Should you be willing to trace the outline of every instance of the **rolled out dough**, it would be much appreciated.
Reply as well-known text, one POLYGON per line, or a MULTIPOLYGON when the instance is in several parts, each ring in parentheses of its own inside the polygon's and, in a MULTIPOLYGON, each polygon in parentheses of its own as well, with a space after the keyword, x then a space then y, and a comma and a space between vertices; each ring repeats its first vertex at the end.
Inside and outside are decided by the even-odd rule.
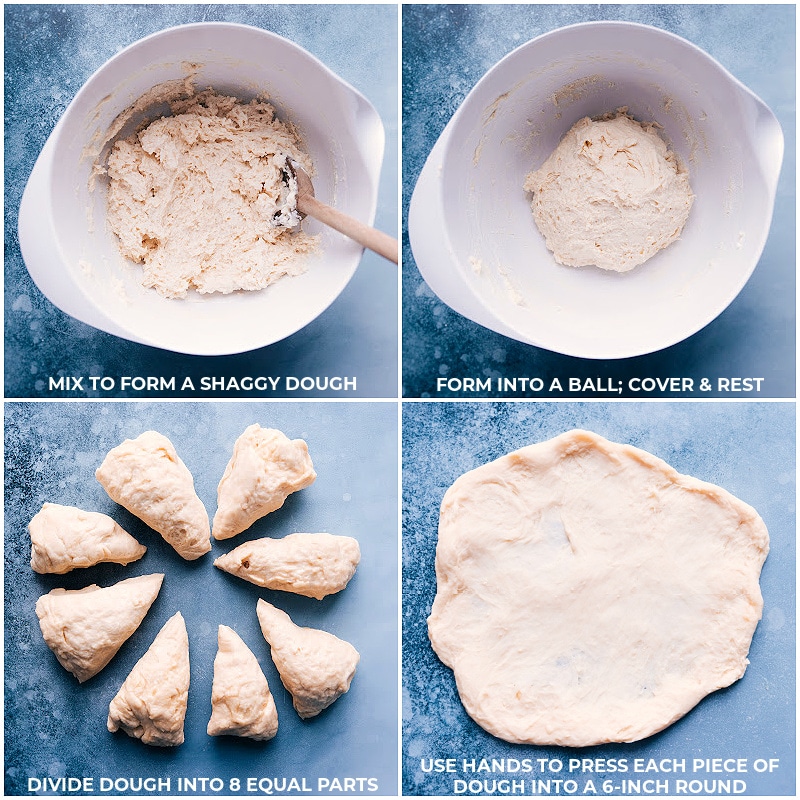
POLYGON ((763 606, 758 577, 768 551, 768 530, 754 509, 717 486, 681 474, 644 450, 610 442, 591 432, 576 430, 517 451, 462 475, 447 492, 442 503, 436 559, 437 593, 428 622, 431 644, 442 661, 454 671, 458 692, 469 715, 491 734, 511 742, 582 747, 607 742, 631 742, 650 736, 677 721, 709 693, 731 684, 744 675, 750 643, 763 606))

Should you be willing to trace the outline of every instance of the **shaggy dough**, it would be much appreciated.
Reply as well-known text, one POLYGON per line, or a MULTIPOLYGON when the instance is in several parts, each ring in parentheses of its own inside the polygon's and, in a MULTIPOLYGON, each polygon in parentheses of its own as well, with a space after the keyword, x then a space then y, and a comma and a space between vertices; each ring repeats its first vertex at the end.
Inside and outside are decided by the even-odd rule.
POLYGON ((227 466, 218 487, 218 507, 213 522, 213 537, 218 540, 230 538, 249 528, 256 520, 280 508, 290 494, 311 485, 316 477, 306 442, 300 439, 290 440, 280 431, 273 429, 262 429, 257 423, 248 427, 235 443, 232 457, 227 466))
POLYGON ((469 715, 487 731, 510 742, 581 747, 600 743, 636 741, 662 730, 684 715, 706 695, 735 681, 744 674, 750 642, 763 608, 758 578, 768 550, 768 530, 754 509, 717 486, 683 475, 644 450, 613 443, 587 431, 572 431, 546 442, 527 447, 462 475, 447 492, 442 503, 436 559, 437 592, 428 624, 432 648, 454 672, 460 697, 469 715))
POLYGON ((84 511, 78 508, 50 503, 44 503, 41 510, 31 519, 28 528, 32 543, 31 556, 31 566, 34 571, 41 574, 50 573, 63 574, 77 568, 84 568, 107 562, 126 565, 141 558, 147 550, 111 518, 101 513, 84 511))
POLYGON ((327 632, 295 625, 287 614, 259 598, 257 605, 257 614, 262 632, 271 648, 271 655, 285 688, 292 694, 294 707, 301 718, 309 718, 317 715, 348 691, 359 661, 359 653, 352 645, 327 632))
POLYGON ((155 431, 146 431, 135 439, 125 441, 110 451, 96 473, 96 477, 110 497, 159 533, 186 560, 195 560, 211 550, 210 531, 207 512, 195 492, 193 478, 168 438, 155 431))
POLYGON ((299 218, 282 172, 287 156, 301 164, 306 171, 314 171, 294 126, 276 119, 273 106, 257 99, 247 104, 209 89, 187 99, 170 102, 172 115, 157 119, 131 137, 116 142, 108 158, 107 218, 123 256, 143 265, 143 286, 153 288, 166 297, 185 297, 191 288, 204 293, 262 289, 284 275, 294 275, 305 271, 305 257, 317 247, 317 238, 285 226, 299 224, 299 218))
POLYGON ((131 737, 141 739, 143 743, 156 746, 176 746, 184 742, 184 719, 186 714, 190 676, 188 636, 183 616, 178 612, 166 622, 147 651, 136 664, 109 705, 108 730, 114 732, 121 729, 131 737))
POLYGON ((596 120, 584 117, 572 127, 540 168, 526 176, 523 189, 533 193, 532 206, 534 220, 558 262, 568 266, 595 265, 606 270, 626 272, 643 263, 678 238, 687 220, 694 198, 686 171, 658 133, 656 123, 642 124, 621 111, 596 120))
POLYGON ((266 679, 255 656, 234 630, 221 624, 218 630, 218 650, 214 662, 214 673, 212 691, 212 715, 207 727, 207 733, 213 736, 226 734, 267 741, 276 735, 278 728, 277 710, 266 679))
POLYGON ((215 560, 214 565, 227 572, 262 587, 274 590, 281 590, 319 599, 344 589, 354 574, 360 560, 360 546, 354 538, 323 533, 294 533, 279 539, 264 538, 247 542, 215 560))
POLYGON ((36 612, 44 639, 63 667, 73 674, 82 683, 98 673, 108 664, 125 641, 136 631, 160 591, 164 575, 158 573, 126 579, 104 589, 94 584, 80 590, 55 589, 39 598, 36 604, 36 612))

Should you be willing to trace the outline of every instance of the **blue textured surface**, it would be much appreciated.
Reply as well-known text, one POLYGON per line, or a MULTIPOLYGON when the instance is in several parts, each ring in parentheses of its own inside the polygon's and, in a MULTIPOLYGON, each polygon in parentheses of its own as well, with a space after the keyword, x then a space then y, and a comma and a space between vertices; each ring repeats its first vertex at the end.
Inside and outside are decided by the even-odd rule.
POLYGON ((28 778, 90 777, 99 778, 171 777, 174 796, 177 777, 306 778, 317 794, 316 778, 376 778, 380 795, 397 793, 398 704, 397 591, 397 412, 394 404, 315 403, 287 404, 103 403, 6 404, 5 538, 5 795, 27 794, 28 778), (313 485, 289 497, 285 505, 233 540, 213 544, 212 553, 194 562, 183 561, 156 533, 109 499, 93 475, 109 448, 152 427, 168 436, 193 475, 198 494, 212 515, 216 506, 216 489, 237 437, 252 422, 281 429, 292 438, 306 438, 318 477, 313 485), (36 599, 54 587, 79 588, 95 582, 102 586, 130 576, 164 571, 163 589, 139 628, 102 672, 82 685, 62 669, 42 639, 34 609, 36 599), (191 675, 185 744, 176 748, 154 748, 105 728, 109 702, 165 621, 179 609, 186 619, 190 645, 191 675), (243 541, 264 536, 318 531, 356 536, 363 550, 360 567, 346 589, 321 601, 259 588, 212 567, 212 559, 243 541), (260 596, 287 611, 298 624, 321 628, 354 643, 362 657, 349 692, 314 719, 303 721, 297 716, 275 670, 256 618, 255 605, 260 596), (108 513, 149 549, 142 559, 128 566, 103 565, 58 576, 40 576, 31 571, 27 522, 46 500, 108 513), (218 623, 233 627, 257 656, 269 682, 280 715, 277 738, 265 743, 206 735, 218 623))
POLYGON ((501 773, 469 775, 422 772, 420 759, 441 758, 543 758, 629 758, 686 758, 687 774, 618 775, 603 769, 596 776, 578 774, 580 787, 586 778, 606 779, 635 778, 745 778, 749 795, 794 795, 795 787, 795 412, 794 403, 418 403, 403 404, 403 794, 452 795, 454 778, 534 778, 543 776, 501 773), (749 666, 742 680, 707 697, 683 718, 657 735, 637 743, 576 749, 513 745, 489 735, 468 717, 460 702, 452 672, 439 661, 428 642, 426 621, 436 592, 434 564, 439 508, 445 491, 459 475, 522 446, 545 440, 576 427, 588 429, 608 438, 640 447, 667 461, 680 472, 720 485, 757 509, 770 531, 770 552, 760 577, 765 609, 752 643, 749 666), (691 773, 692 758, 747 758, 750 769, 746 775, 691 773), (780 768, 771 774, 753 772, 752 759, 780 758, 780 768))
MULTIPOLYGON (((403 393, 404 397, 457 396, 458 392, 436 391, 437 377, 543 377, 548 385, 552 377, 606 377, 614 380, 648 376, 724 377, 765 377, 762 395, 770 397, 795 396, 795 7, 791 5, 572 5, 568 4, 530 5, 479 4, 475 5, 407 5, 403 7, 403 212, 406 219, 411 194, 424 162, 447 122, 478 80, 502 57, 528 40, 553 29, 578 22, 608 19, 647 23, 680 35, 707 51, 770 106, 783 126, 786 150, 770 237, 755 273, 733 304, 710 325, 685 341, 655 354, 612 362, 598 362, 563 356, 517 342, 484 328, 455 313, 432 293, 418 273, 405 230, 403 241, 403 393)), ((522 391, 502 396, 525 396, 522 391)))
MULTIPOLYGON (((398 281, 395 266, 367 251, 352 281, 331 307, 305 328, 282 342, 245 354, 219 358, 187 357, 119 339, 68 317, 46 300, 30 279, 21 257, 17 237, 17 214, 22 192, 34 163, 49 134, 74 95, 97 68, 125 46, 153 32, 195 20, 239 22, 271 30, 303 46, 368 98, 378 111, 387 133, 375 226, 390 233, 397 231, 397 94, 397 7, 366 5, 180 5, 77 4, 5 6, 5 287, 6 343, 5 393, 7 397, 70 396, 67 392, 48 392, 48 375, 124 375, 177 376, 179 386, 183 376, 228 375, 358 376, 358 390, 349 396, 397 396, 397 323, 398 281)), ((336 395, 331 391, 296 393, 311 396, 336 395)), ((101 393, 87 391, 77 396, 97 396, 101 393)), ((134 396, 157 396, 143 391, 134 396)))

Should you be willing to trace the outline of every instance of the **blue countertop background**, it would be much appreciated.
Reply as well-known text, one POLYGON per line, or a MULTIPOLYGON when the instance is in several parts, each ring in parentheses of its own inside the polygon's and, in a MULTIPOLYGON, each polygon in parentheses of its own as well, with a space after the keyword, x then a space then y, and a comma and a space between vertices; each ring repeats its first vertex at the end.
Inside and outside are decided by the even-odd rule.
MULTIPOLYGON (((358 376, 358 391, 347 393, 352 397, 393 397, 397 396, 398 351, 398 274, 394 265, 367 251, 353 279, 335 302, 317 319, 288 339, 245 354, 222 357, 185 356, 123 340, 94 329, 65 315, 42 295, 28 275, 18 247, 17 214, 23 190, 41 148, 74 95, 97 68, 122 48, 153 32, 176 25, 199 21, 237 22, 267 29, 300 44, 367 97, 378 111, 387 134, 375 226, 396 236, 398 213, 398 72, 397 63, 398 11, 395 5, 170 4, 130 5, 123 4, 25 5, 5 6, 5 396, 14 398, 100 395, 88 390, 77 394, 48 390, 48 375, 108 375, 177 376, 178 387, 185 376, 226 375, 358 376)), ((117 392, 105 396, 161 396, 154 392, 117 392)), ((306 396, 335 396, 335 391, 292 392, 306 396)), ((237 396, 237 392, 204 392, 203 396, 237 396)))
POLYGON ((28 778, 91 777, 96 778, 171 777, 174 796, 177 777, 305 778, 316 791, 316 778, 376 778, 379 790, 343 793, 396 795, 398 739, 398 458, 397 411, 394 403, 12 403, 5 406, 5 795, 27 794, 28 778), (169 437, 194 477, 196 491, 212 516, 216 507, 216 489, 237 438, 254 421, 306 440, 318 477, 313 485, 290 496, 282 507, 231 540, 213 544, 212 552, 194 562, 183 561, 154 531, 109 499, 93 475, 108 449, 152 427, 169 437), (94 583, 105 586, 123 578, 164 571, 163 588, 143 622, 103 671, 82 685, 59 665, 42 638, 34 608, 37 597, 56 587, 79 588, 94 583), (183 746, 157 749, 105 728, 109 702, 167 619, 180 609, 186 620, 190 645, 191 680, 183 746), (363 557, 355 575, 343 592, 318 600, 260 588, 213 567, 212 560, 244 541, 264 536, 319 531, 355 536, 360 542, 363 557), (354 644, 362 656, 349 692, 314 719, 300 720, 273 664, 254 611, 260 596, 287 612, 298 625, 322 628, 354 644), (45 500, 108 513, 149 549, 142 559, 129 565, 101 565, 63 575, 36 575, 31 569, 27 523, 45 500), (233 627, 259 659, 278 707, 279 729, 274 740, 260 743, 234 737, 210 737, 206 734, 219 623, 233 627))
MULTIPOLYGON (((707 377, 763 377, 762 397, 795 397, 795 5, 661 5, 657 4, 443 5, 403 5, 403 218, 403 397, 459 396, 458 392, 436 390, 437 377, 543 377, 548 386, 551 378, 564 376, 623 379, 652 376, 707 377), (454 312, 434 295, 416 269, 405 226, 412 191, 425 161, 447 122, 479 79, 502 57, 532 38, 567 24, 606 19, 633 21, 653 25, 682 36, 707 51, 770 106, 783 126, 786 148, 770 236, 756 270, 743 291, 720 317, 689 339, 657 353, 618 361, 596 361, 564 356, 515 341, 480 326, 454 312)), ((520 391, 501 396, 526 396, 520 391)), ((593 397, 591 391, 577 396, 593 397)))
POLYGON ((454 778, 513 778, 542 776, 498 773, 470 775, 422 772, 421 758, 468 758, 571 758, 686 758, 687 774, 616 774, 578 775, 580 787, 591 776, 599 788, 602 780, 626 778, 745 778, 749 795, 795 795, 795 601, 795 403, 620 403, 405 403, 403 411, 403 684, 402 729, 403 793, 411 795, 452 795, 454 778), (523 446, 545 440, 573 428, 589 429, 613 441, 631 444, 655 454, 681 472, 717 484, 756 508, 770 532, 770 551, 760 578, 765 607, 750 649, 750 663, 742 680, 709 696, 675 724, 644 741, 576 749, 513 745, 491 736, 469 718, 458 697, 452 671, 439 660, 429 644, 426 621, 437 589, 434 566, 439 509, 444 493, 460 474, 523 446), (732 775, 690 772, 694 758, 748 758, 749 773, 732 775), (752 759, 780 759, 779 770, 758 774, 752 770, 752 759))

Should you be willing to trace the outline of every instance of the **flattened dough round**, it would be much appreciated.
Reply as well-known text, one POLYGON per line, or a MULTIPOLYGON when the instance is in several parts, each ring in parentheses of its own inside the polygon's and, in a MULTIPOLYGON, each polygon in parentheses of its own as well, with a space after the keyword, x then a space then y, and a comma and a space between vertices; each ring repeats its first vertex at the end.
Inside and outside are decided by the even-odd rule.
POLYGON ((739 679, 745 671, 750 643, 763 606, 758 577, 768 550, 768 531, 756 511, 721 488, 681 474, 646 451, 608 441, 593 433, 577 430, 512 453, 461 476, 447 492, 442 503, 436 559, 437 593, 428 622, 431 644, 442 661, 454 671, 460 697, 469 715, 490 733, 511 742, 573 746, 636 741, 660 731, 682 717, 706 695, 739 679))

